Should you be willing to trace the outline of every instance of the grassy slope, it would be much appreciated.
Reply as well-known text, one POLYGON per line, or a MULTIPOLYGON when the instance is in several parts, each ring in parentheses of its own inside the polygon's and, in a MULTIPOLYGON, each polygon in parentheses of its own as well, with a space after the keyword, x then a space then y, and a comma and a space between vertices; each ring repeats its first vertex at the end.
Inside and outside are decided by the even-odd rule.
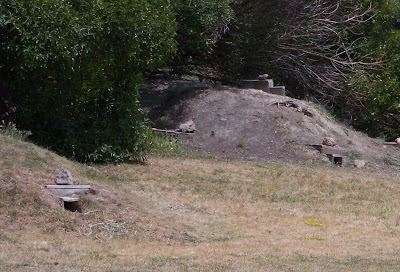
POLYGON ((214 271, 399 271, 400 219, 400 177, 378 173, 314 164, 228 162, 204 159, 152 156, 145 165, 96 166, 97 170, 67 160, 34 145, 0 135, 0 271, 214 271), (83 213, 73 213, 63 210, 58 200, 43 189, 43 185, 51 183, 54 175, 63 168, 69 168, 78 184, 91 184, 97 193, 82 197, 83 213))

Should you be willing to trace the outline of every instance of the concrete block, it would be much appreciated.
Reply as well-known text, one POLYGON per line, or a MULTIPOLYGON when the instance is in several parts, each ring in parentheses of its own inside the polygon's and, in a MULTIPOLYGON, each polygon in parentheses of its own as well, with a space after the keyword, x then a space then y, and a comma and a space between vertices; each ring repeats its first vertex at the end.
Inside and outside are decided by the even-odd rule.
POLYGON ((343 166, 344 164, 344 160, 342 156, 341 155, 333 154, 326 154, 330 161, 332 163, 339 166, 343 166))
POLYGON ((285 92, 285 86, 273 86, 275 87, 270 87, 269 89, 269 93, 279 95, 285 96, 286 95, 285 92))
POLYGON ((268 92, 270 87, 273 87, 273 80, 271 79, 267 80, 242 80, 241 85, 242 88, 251 89, 257 89, 262 90, 268 92))
POLYGON ((285 96, 285 86, 274 86, 273 80, 272 79, 269 79, 265 80, 242 80, 241 85, 242 88, 253 89, 257 89, 270 93, 285 96))

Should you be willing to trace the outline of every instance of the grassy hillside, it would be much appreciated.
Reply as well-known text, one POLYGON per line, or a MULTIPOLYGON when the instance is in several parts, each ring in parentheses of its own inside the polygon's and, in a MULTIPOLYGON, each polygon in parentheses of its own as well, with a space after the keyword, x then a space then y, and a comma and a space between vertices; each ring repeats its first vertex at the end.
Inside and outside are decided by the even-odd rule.
POLYGON ((0 134, 0 271, 345 271, 398 271, 400 267, 398 256, 400 240, 400 220, 399 209, 400 177, 397 175, 335 167, 325 164, 264 163, 229 161, 220 161, 215 159, 171 156, 151 156, 144 165, 95 166, 90 168, 70 161, 29 143, 0 134), (78 184, 90 184, 95 192, 81 197, 83 213, 73 213, 62 209, 60 202, 42 187, 51 183, 55 173, 67 167, 78 184))

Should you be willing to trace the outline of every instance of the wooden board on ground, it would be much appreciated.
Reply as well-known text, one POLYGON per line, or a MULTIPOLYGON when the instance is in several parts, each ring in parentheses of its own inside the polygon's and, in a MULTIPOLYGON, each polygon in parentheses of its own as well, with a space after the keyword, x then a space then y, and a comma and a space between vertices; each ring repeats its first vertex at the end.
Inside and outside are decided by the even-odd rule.
POLYGON ((399 144, 396 142, 387 142, 383 143, 386 145, 390 145, 399 146, 400 148, 400 144, 399 144))
POLYGON ((46 185, 45 187, 50 190, 50 191, 56 195, 64 197, 70 195, 75 194, 84 193, 90 190, 92 186, 88 185, 46 185))
POLYGON ((185 133, 183 132, 179 132, 175 130, 167 130, 152 128, 152 132, 153 131, 158 134, 162 134, 177 135, 185 133))
POLYGON ((195 134, 193 133, 181 132, 174 130, 164 130, 160 129, 152 128, 152 132, 153 130, 156 134, 165 135, 170 135, 175 137, 179 139, 186 139, 187 136, 195 134))

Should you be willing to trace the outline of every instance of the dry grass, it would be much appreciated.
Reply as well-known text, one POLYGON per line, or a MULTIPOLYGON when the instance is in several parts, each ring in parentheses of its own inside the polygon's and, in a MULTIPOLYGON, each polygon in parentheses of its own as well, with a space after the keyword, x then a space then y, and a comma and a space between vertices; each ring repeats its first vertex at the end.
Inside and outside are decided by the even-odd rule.
POLYGON ((400 271, 400 217, 400 177, 396 175, 313 164, 229 162, 215 160, 172 157, 151 157, 145 165, 98 166, 94 169, 61 158, 44 149, 0 135, 0 271, 400 271), (58 200, 43 189, 43 185, 51 182, 53 176, 62 168, 69 168, 79 184, 91 184, 97 194, 82 196, 83 213, 73 213, 63 210, 58 200))

